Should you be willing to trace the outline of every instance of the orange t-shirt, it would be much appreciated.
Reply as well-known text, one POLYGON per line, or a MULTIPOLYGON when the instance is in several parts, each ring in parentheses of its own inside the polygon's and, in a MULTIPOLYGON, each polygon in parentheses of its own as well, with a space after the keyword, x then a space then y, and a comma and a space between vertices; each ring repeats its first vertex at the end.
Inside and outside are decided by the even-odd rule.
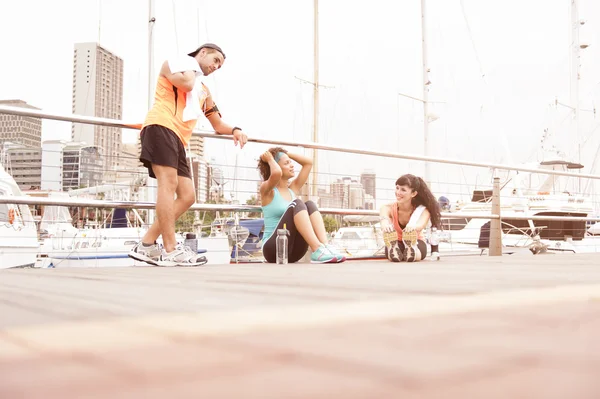
MULTIPOLYGON (((192 135, 192 131, 196 125, 197 121, 196 119, 183 122, 183 111, 186 106, 186 101, 187 93, 178 89, 165 77, 161 75, 158 79, 155 94, 155 100, 153 106, 148 113, 141 129, 149 125, 158 125, 163 126, 173 131, 183 143, 187 147, 192 135)), ((209 93, 207 88, 202 82, 200 97, 200 108, 205 111, 206 103, 209 93)))

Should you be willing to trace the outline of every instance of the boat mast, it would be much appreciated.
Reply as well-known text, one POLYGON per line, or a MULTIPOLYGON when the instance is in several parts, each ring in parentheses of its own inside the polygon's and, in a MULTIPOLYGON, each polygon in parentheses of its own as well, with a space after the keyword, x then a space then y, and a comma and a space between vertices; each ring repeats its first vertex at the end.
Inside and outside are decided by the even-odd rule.
POLYGON ((154 45, 153 30, 156 19, 154 15, 154 0, 149 0, 149 4, 148 9, 149 12, 148 17, 148 72, 147 93, 147 97, 148 111, 152 106, 153 101, 154 75, 153 71, 154 53, 154 45))
MULTIPOLYGON (((154 15, 155 11, 155 7, 154 0, 149 0, 148 5, 148 70, 147 93, 147 102, 148 110, 150 110, 153 104, 154 74, 154 70, 153 66, 154 60, 154 43, 153 30, 156 19, 154 15)), ((156 182, 152 179, 148 178, 146 187, 150 198, 155 200, 157 193, 156 182)), ((154 222, 155 214, 155 209, 148 209, 146 224, 150 225, 154 222)))
MULTIPOLYGON (((428 75, 429 72, 426 41, 427 43, 426 20, 425 16, 426 6, 426 0, 421 0, 421 12, 422 22, 421 26, 422 30, 422 70, 423 92, 422 98, 423 104, 423 116, 424 120, 423 124, 423 134, 424 156, 430 156, 429 145, 429 106, 428 97, 430 81, 428 75)), ((430 172, 430 167, 429 162, 425 161, 424 166, 424 174, 423 179, 431 189, 430 172)))
MULTIPOLYGON (((577 144, 578 164, 582 163, 581 154, 580 119, 579 102, 580 60, 580 52, 579 27, 578 0, 571 0, 570 18, 571 30, 570 63, 570 105, 573 111, 574 134, 577 144)), ((579 179, 579 193, 581 193, 581 179, 579 179)))
MULTIPOLYGON (((319 40, 318 35, 319 31, 318 10, 318 0, 314 0, 314 64, 313 87, 313 130, 312 141, 317 144, 318 140, 318 121, 319 99, 319 40)), ((318 193, 318 159, 317 150, 313 149, 312 159, 313 163, 312 172, 312 184, 309 192, 314 197, 316 197, 318 193)))

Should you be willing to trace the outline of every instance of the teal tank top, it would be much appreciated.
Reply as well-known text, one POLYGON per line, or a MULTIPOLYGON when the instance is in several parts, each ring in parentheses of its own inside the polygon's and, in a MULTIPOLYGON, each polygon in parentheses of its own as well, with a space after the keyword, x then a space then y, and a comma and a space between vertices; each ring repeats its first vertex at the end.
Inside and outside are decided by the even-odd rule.
MULTIPOLYGON (((266 242, 274 232, 281 218, 282 217, 291 201, 288 201, 282 197, 277 188, 274 188, 274 195, 272 201, 267 205, 262 207, 265 228, 262 243, 266 242)), ((295 198, 295 194, 289 187, 288 189, 291 195, 293 201, 295 198)))

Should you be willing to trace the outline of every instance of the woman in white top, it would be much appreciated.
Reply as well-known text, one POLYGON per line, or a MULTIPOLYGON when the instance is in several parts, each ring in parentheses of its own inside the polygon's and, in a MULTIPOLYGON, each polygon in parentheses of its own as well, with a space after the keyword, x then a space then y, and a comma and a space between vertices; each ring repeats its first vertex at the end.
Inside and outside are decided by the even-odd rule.
MULTIPOLYGON (((383 206, 380 211, 381 225, 386 246, 386 255, 390 261, 396 262, 405 261, 412 262, 424 259, 427 253, 427 246, 424 239, 423 231, 431 221, 432 227, 440 228, 441 224, 440 205, 422 178, 410 174, 406 174, 397 179, 395 193, 397 201, 383 206)), ((432 253, 438 252, 437 245, 432 245, 432 253)))

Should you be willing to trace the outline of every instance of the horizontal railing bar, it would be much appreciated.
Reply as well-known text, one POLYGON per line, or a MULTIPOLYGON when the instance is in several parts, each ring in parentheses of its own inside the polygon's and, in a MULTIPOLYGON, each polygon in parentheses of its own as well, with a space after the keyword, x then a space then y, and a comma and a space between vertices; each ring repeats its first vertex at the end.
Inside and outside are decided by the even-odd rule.
POLYGON ((600 218, 596 217, 585 217, 563 216, 503 216, 503 221, 512 220, 521 220, 544 221, 593 221, 600 222, 600 218))
POLYGON ((120 120, 116 120, 107 118, 95 117, 72 114, 68 115, 64 114, 55 114, 33 109, 0 105, 0 114, 7 114, 20 116, 24 116, 68 122, 74 122, 78 123, 112 127, 132 129, 140 130, 136 123, 127 124, 120 120))
MULTIPOLYGON (((600 179, 600 175, 584 174, 524 167, 516 165, 496 164, 490 164, 453 159, 448 159, 410 154, 394 153, 368 150, 364 150, 307 142, 297 142, 249 137, 247 141, 257 143, 275 145, 299 147, 329 151, 367 155, 428 162, 504 170, 509 170, 543 174, 575 177, 579 178, 600 179)), ((69 122, 106 126, 139 130, 139 123, 126 123, 122 121, 104 118, 75 115, 68 115, 52 114, 38 110, 0 105, 0 114, 8 114, 41 118, 69 122)), ((194 136, 232 140, 232 135, 223 135, 197 129, 193 132, 194 136)))
MULTIPOLYGON (((87 199, 52 197, 8 196, 0 196, 0 204, 41 205, 48 206, 52 205, 61 206, 102 208, 155 209, 156 202, 118 201, 92 200, 87 199)), ((261 212, 261 207, 257 205, 225 204, 194 204, 189 210, 210 211, 261 212)), ((512 216, 504 216, 504 219, 517 220, 530 220, 534 221, 539 220, 562 221, 595 221, 600 222, 600 218, 596 217, 574 217, 552 216, 512 216)), ((375 216, 379 216, 379 211, 373 210, 338 208, 321 208, 320 212, 324 214, 341 215, 375 216)), ((498 219, 497 215, 477 213, 463 213, 441 212, 442 218, 449 218, 498 219)))
MULTIPOLYGON (((517 216, 509 215, 511 216, 502 215, 501 219, 504 222, 512 220, 519 220, 546 221, 591 221, 600 222, 600 217, 586 217, 564 216, 517 216)), ((464 218, 485 219, 497 219, 499 216, 490 214, 486 215, 481 213, 472 214, 454 213, 442 213, 442 218, 451 218, 460 219, 464 218)))
MULTIPOLYGON (((346 208, 319 208, 319 210, 322 214, 341 215, 373 216, 379 216, 380 212, 377 210, 348 209, 346 208)), ((482 215, 479 213, 468 214, 467 213, 459 215, 458 218, 493 219, 497 219, 500 218, 496 215, 482 215)), ((441 212, 442 218, 450 217, 454 217, 456 216, 452 213, 441 212)), ((258 209, 260 212, 260 207, 258 209)))
MULTIPOLYGON (((38 205, 49 206, 85 207, 100 208, 154 209, 157 203, 151 202, 121 201, 112 201, 57 197, 4 196, 0 196, 0 204, 38 205)), ((209 204, 195 204, 188 210, 209 211, 262 212, 261 207, 257 205, 209 204)), ((353 209, 339 208, 321 208, 320 212, 324 214, 343 215, 378 216, 380 211, 374 210, 353 209)), ((498 219, 497 215, 468 214, 466 213, 458 215, 443 212, 442 217, 474 218, 491 219, 498 219)))
MULTIPOLYGON (((258 143, 285 146, 292 146, 329 151, 375 156, 379 156, 391 158, 411 160, 465 166, 504 170, 509 170, 534 173, 553 175, 567 176, 579 178, 600 179, 600 175, 584 174, 575 173, 524 167, 515 165, 497 164, 489 164, 477 162, 424 156, 401 153, 392 153, 369 150, 362 150, 322 144, 316 144, 312 142, 295 142, 279 140, 254 138, 249 138, 249 141, 258 143)), ((215 137, 215 134, 210 134, 194 132, 193 136, 210 137, 215 137)), ((230 137, 219 135, 219 138, 230 137)))
MULTIPOLYGON (((97 200, 73 198, 55 197, 8 196, 0 196, 0 204, 10 204, 55 206, 82 207, 105 208, 150 209, 155 209, 156 203, 152 202, 120 201, 115 201, 97 200)), ((211 204, 194 204, 189 210, 209 210, 232 211, 242 211, 255 212, 261 208, 259 206, 245 205, 211 204)))
MULTIPOLYGON (((147 209, 155 209, 156 202, 116 201, 94 200, 87 199, 56 197, 6 196, 0 196, 0 204, 39 205, 49 206, 53 205, 58 206, 108 208, 147 209)), ((261 207, 257 205, 237 204, 200 204, 196 203, 188 210, 212 211, 255 212, 262 212, 261 207)), ((513 220, 530 220, 534 221, 539 220, 562 221, 595 221, 600 222, 600 217, 579 217, 557 216, 504 216, 504 219, 513 220)), ((323 214, 342 215, 373 216, 379 216, 379 210, 350 209, 344 208, 322 208, 318 210, 323 214)), ((451 218, 460 219, 464 218, 481 219, 498 219, 498 215, 475 213, 464 213, 442 212, 442 218, 451 218)))

